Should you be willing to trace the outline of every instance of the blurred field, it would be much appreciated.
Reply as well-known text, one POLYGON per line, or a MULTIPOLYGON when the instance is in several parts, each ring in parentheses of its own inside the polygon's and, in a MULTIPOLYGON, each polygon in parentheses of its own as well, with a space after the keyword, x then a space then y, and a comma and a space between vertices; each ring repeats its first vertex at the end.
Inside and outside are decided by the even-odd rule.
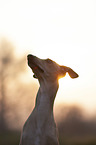
POLYGON ((83 138, 84 137, 80 138, 82 137, 67 137, 69 136, 65 137, 61 136, 60 139, 60 145, 96 145, 96 137, 89 137, 87 136, 83 138))
POLYGON ((0 134, 0 145, 19 145, 20 136, 20 132, 11 131, 7 132, 9 131, 1 133, 0 134))
MULTIPOLYGON (((59 139, 60 145, 96 145, 96 136, 92 137, 92 136, 76 137, 77 136, 73 137, 69 136, 70 137, 66 136, 66 137, 62 135, 63 136, 59 136, 59 139)), ((0 133, 0 145, 19 145, 20 137, 20 132, 10 131, 8 132, 0 133)))

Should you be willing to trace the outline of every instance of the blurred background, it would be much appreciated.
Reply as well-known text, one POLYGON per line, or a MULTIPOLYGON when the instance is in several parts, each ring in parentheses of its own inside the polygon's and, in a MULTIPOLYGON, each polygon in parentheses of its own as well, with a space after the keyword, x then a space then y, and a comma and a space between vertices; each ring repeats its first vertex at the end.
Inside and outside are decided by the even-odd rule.
POLYGON ((19 145, 21 131, 24 123, 30 114, 34 106, 36 94, 38 90, 39 86, 38 81, 32 77, 32 72, 27 64, 27 55, 30 53, 37 56, 41 58, 50 58, 52 59, 61 65, 65 65, 70 67, 74 70, 79 74, 79 78, 73 80, 67 75, 63 78, 59 80, 59 90, 56 97, 54 107, 54 113, 59 133, 60 145, 96 145, 96 66, 96 1, 94 0, 47 0, 1 0, 0 3, 0 145, 19 145))

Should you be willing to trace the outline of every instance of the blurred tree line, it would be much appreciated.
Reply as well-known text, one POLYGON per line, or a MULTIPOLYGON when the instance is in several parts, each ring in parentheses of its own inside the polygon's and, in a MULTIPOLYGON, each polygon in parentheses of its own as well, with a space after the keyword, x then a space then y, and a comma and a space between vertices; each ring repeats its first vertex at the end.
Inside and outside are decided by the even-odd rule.
POLYGON ((75 106, 65 106, 64 108, 64 106, 58 111, 62 113, 64 112, 64 114, 61 114, 61 118, 58 123, 58 127, 60 138, 61 145, 66 145, 64 144, 69 145, 95 145, 96 143, 96 116, 95 116, 91 118, 85 115, 85 114, 84 110, 79 107, 75 106))
POLYGON ((32 86, 32 82, 31 84, 30 81, 26 83, 26 79, 23 77, 26 77, 27 69, 27 61, 26 56, 21 57, 21 58, 16 56, 14 47, 10 42, 5 39, 3 39, 0 43, 0 132, 10 129, 14 128, 18 130, 20 128, 24 118, 24 115, 26 119, 26 113, 28 113, 28 110, 27 110, 26 111, 26 106, 28 106, 27 109, 29 109, 30 111, 30 106, 31 108, 33 104, 33 100, 32 95, 34 98, 34 91, 36 90, 36 86, 32 86), (25 115, 24 112, 24 108, 25 110, 25 115), (32 101, 28 101, 27 100, 30 100, 32 101), (26 101, 27 101, 27 104, 26 103, 26 101), (29 105, 28 104, 29 102, 29 105))

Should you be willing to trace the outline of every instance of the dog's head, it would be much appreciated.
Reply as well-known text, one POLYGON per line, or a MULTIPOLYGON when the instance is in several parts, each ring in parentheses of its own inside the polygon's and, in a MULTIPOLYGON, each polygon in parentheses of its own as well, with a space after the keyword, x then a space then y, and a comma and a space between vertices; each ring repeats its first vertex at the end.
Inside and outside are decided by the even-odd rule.
POLYGON ((50 81, 51 79, 53 82, 54 78, 56 81, 56 79, 64 77, 66 74, 67 72, 71 78, 77 78, 78 76, 79 75, 70 68, 65 66, 61 66, 59 65, 55 62, 50 59, 41 59, 33 55, 29 55, 27 56, 28 60, 28 64, 29 66, 32 70, 34 74, 34 76, 33 74, 34 78, 38 78, 39 80, 42 79, 46 79, 50 81))

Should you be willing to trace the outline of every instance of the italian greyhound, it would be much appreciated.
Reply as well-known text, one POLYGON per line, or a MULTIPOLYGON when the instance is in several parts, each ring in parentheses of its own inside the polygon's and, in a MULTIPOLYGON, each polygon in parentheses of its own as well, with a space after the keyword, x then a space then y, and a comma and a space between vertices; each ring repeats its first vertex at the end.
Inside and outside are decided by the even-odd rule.
POLYGON ((24 125, 21 138, 20 145, 59 145, 58 138, 57 128, 54 120, 53 109, 54 100, 59 86, 58 81, 58 79, 63 77, 68 73, 71 78, 77 78, 78 76, 79 75, 70 68, 65 66, 61 66, 59 65, 55 62, 50 59, 41 59, 37 57, 32 55, 29 55, 27 56, 28 60, 28 64, 29 66, 32 70, 34 74, 33 77, 38 79, 40 86, 36 97, 36 101, 35 106, 32 112, 27 120, 24 125))

